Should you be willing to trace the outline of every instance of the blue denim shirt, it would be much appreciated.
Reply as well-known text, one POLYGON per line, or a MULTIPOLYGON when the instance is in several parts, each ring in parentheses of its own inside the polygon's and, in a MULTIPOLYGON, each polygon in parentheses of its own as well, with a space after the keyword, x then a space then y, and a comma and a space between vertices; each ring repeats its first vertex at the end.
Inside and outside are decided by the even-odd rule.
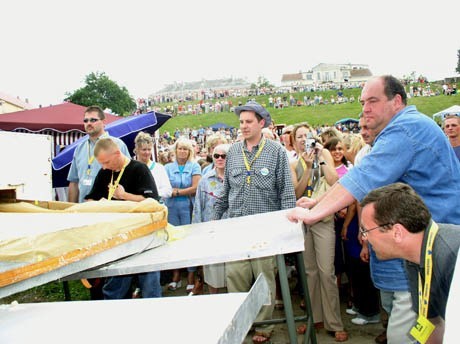
MULTIPOLYGON (((362 160, 360 164, 352 169, 340 179, 340 183, 360 202, 368 192, 378 187, 397 182, 403 182, 410 185, 424 200, 431 212, 434 220, 439 222, 460 224, 460 165, 445 135, 436 123, 426 116, 418 112, 414 106, 408 106, 394 116, 390 122, 380 133, 376 138, 371 151, 362 160)), ((376 258, 375 253, 371 251, 370 261, 373 283, 380 289, 391 291, 398 291, 409 290, 408 282, 403 261, 399 259, 381 261, 376 258)))
POLYGON ((426 116, 418 112, 414 106, 408 106, 395 116, 376 138, 371 152, 365 156, 359 165, 352 169, 340 179, 340 183, 359 201, 370 191, 378 187, 401 181, 411 186, 422 198, 428 207, 435 221, 443 223, 460 224, 460 164, 445 135, 436 123, 426 116))
MULTIPOLYGON (((70 182, 78 183, 79 195, 79 203, 83 202, 85 197, 91 190, 95 179, 101 167, 95 157, 90 165, 89 174, 88 173, 88 161, 91 156, 93 156, 94 148, 98 139, 109 137, 108 133, 105 133, 94 142, 88 139, 83 141, 75 150, 67 179, 70 182)), ((121 139, 110 136, 117 144, 124 155, 130 157, 130 154, 126 145, 121 139)))
MULTIPOLYGON (((172 188, 187 188, 192 186, 192 177, 195 175, 201 175, 201 168, 199 164, 191 161, 187 161, 182 172, 180 172, 178 163, 175 161, 165 165, 165 169, 168 176, 170 180, 172 188)), ((164 198, 165 203, 168 207, 172 207, 179 202, 189 202, 190 199, 194 204, 194 197, 182 196, 177 197, 164 198)))

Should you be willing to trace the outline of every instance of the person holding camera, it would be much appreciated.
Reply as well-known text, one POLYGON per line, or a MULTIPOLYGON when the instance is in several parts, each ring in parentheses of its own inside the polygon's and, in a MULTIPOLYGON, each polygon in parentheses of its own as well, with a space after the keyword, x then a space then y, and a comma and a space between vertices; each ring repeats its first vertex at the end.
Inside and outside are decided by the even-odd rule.
MULTIPOLYGON (((348 340, 348 335, 344 328, 341 317, 339 291, 336 281, 334 265, 335 239, 334 220, 331 216, 311 226, 305 226, 305 242, 304 261, 312 308, 313 316, 316 328, 324 328, 333 333, 337 341, 341 342, 348 340)), ((330 152, 314 139, 313 130, 307 123, 296 125, 291 133, 294 146, 299 159, 290 163, 292 177, 297 200, 303 197, 315 198, 319 197, 339 179, 334 166, 334 162, 330 152)), ((304 333, 307 325, 300 325, 297 333, 304 333)))

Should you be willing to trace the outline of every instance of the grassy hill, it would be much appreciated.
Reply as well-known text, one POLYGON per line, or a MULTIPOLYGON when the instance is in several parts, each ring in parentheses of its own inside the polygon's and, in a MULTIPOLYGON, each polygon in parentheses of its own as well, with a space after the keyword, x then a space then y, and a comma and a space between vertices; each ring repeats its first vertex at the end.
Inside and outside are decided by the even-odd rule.
MULTIPOLYGON (((276 124, 293 124, 306 121, 312 125, 332 124, 340 119, 348 117, 357 118, 361 110, 361 106, 358 100, 362 89, 346 89, 343 94, 349 98, 352 94, 356 100, 352 103, 340 104, 332 104, 313 106, 302 106, 286 107, 281 109, 267 108, 276 124)), ((239 127, 239 122, 237 116, 232 112, 221 112, 196 115, 179 115, 174 117, 169 120, 161 127, 160 132, 162 133, 167 130, 171 133, 177 128, 181 129, 187 127, 192 128, 201 126, 206 127, 218 122, 222 122, 235 127, 239 127)), ((460 104, 460 95, 446 96, 442 95, 429 97, 415 97, 408 100, 408 105, 415 105, 418 110, 430 117, 435 113, 441 110, 456 104, 460 104)), ((312 98, 315 94, 322 95, 323 99, 329 99, 331 95, 335 96, 338 91, 332 90, 331 91, 315 92, 301 92, 293 94, 294 98, 302 101, 305 94, 312 98)), ((268 105, 268 95, 263 96, 251 97, 261 104, 268 105)), ((242 97, 238 98, 229 98, 233 104, 237 104, 240 100, 243 104, 251 98, 247 97, 242 97)), ((437 85, 432 85, 431 89, 442 89, 437 85)))

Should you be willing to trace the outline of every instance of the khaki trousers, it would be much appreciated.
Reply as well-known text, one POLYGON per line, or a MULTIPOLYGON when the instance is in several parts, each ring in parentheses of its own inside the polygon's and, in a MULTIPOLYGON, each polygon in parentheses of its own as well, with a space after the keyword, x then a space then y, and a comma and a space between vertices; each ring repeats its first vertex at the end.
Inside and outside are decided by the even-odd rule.
MULTIPOLYGON (((250 289, 254 281, 260 273, 264 274, 269 286, 271 300, 271 304, 267 306, 263 306, 256 319, 256 322, 272 319, 273 314, 276 288, 275 281, 275 269, 276 265, 274 256, 269 257, 259 258, 226 263, 226 276, 228 292, 248 292, 250 289)), ((254 328, 258 332, 270 335, 275 325, 265 325, 254 328)))
POLYGON ((319 222, 312 226, 308 226, 304 238, 305 249, 304 256, 305 271, 308 285, 314 322, 324 322, 325 330, 336 331, 343 331, 343 325, 341 316, 339 292, 336 280, 334 265, 335 247, 335 243, 334 220, 324 222, 319 222))

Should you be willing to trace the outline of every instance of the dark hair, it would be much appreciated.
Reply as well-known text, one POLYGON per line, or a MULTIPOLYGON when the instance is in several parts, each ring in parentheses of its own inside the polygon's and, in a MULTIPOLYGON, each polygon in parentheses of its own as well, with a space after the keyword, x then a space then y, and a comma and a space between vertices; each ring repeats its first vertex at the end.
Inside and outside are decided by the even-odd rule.
POLYGON ((360 203, 363 208, 367 205, 374 204, 374 220, 378 225, 385 224, 394 224, 398 223, 404 226, 410 232, 415 233, 423 231, 427 228, 431 218, 429 210, 421 198, 409 185, 402 183, 396 183, 375 189, 368 193, 360 203))
POLYGON ((93 105, 86 108, 85 113, 96 112, 97 114, 99 119, 104 120, 105 118, 105 114, 102 109, 98 106, 93 105))
MULTIPOLYGON (((324 148, 328 150, 329 151, 334 150, 339 143, 342 143, 343 145, 343 141, 337 137, 330 137, 332 138, 328 139, 324 145, 324 148)), ((344 154, 341 160, 341 162, 346 166, 348 166, 348 162, 344 154)), ((345 150, 345 147, 344 148, 345 150)))
POLYGON ((387 97, 391 101, 395 96, 399 94, 401 97, 403 105, 407 105, 407 94, 402 83, 396 78, 390 75, 383 75, 382 79, 384 83, 384 93, 387 97))

